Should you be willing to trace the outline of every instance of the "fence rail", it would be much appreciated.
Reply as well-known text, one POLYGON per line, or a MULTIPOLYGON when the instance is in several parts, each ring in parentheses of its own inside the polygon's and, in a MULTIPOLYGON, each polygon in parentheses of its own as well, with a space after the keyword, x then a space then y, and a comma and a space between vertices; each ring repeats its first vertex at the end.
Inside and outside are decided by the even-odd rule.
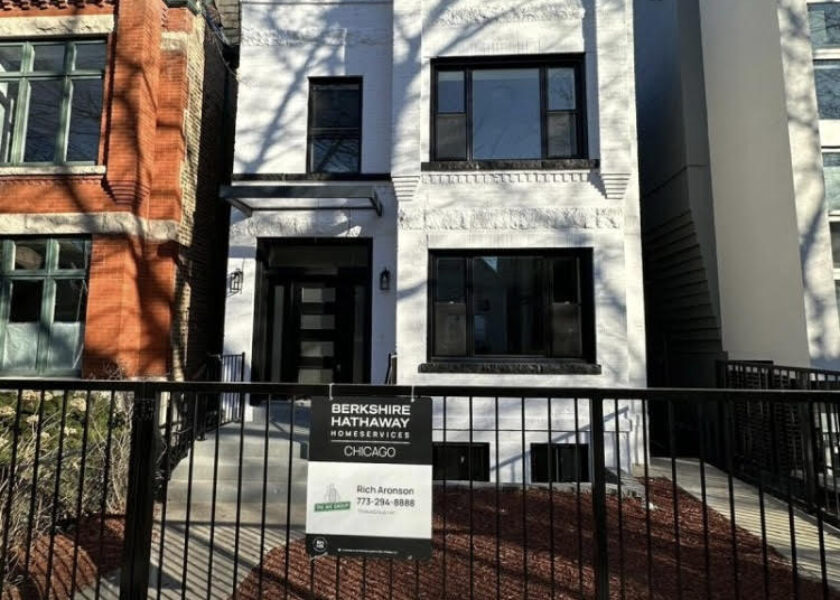
MULTIPOLYGON (((838 395, 832 391, 531 388, 440 386, 324 386, 280 384, 50 381, 0 381, 0 568, 4 597, 70 597, 75 589, 86 597, 387 598, 507 597, 692 598, 837 597, 840 592, 840 537, 831 525, 829 504, 817 503, 810 515, 800 508, 790 477, 782 486, 764 469, 747 482, 734 463, 739 446, 738 407, 747 402, 769 407, 765 418, 774 427, 787 410, 808 417, 838 412, 838 395), (330 558, 309 561, 303 545, 310 406, 313 398, 336 396, 392 396, 415 394, 434 398, 434 555, 430 561, 330 558), (227 395, 236 395, 239 414, 231 423, 198 424, 201 413, 188 407, 206 400, 218 410, 227 395), (675 409, 695 414, 696 457, 678 457, 675 409), (652 459, 648 452, 651 407, 666 415, 667 456, 652 459), (167 451, 180 443, 184 452, 167 451)), ((800 439, 809 478, 835 487, 833 474, 816 457, 826 450, 836 454, 837 428, 828 439, 800 439)), ((777 443, 762 447, 771 455, 781 452, 777 443)))

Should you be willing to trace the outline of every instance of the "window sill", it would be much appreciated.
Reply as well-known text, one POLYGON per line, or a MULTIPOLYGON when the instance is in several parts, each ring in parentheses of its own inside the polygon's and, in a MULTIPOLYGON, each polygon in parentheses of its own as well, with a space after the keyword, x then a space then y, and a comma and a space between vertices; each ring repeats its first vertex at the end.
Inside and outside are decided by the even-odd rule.
POLYGON ((421 171, 440 171, 444 172, 457 171, 490 171, 513 170, 586 170, 598 168, 600 162, 595 159, 566 159, 544 160, 528 160, 446 161, 433 161, 421 163, 421 171))
POLYGON ((22 165, 20 166, 0 166, 0 177, 5 176, 50 176, 73 175, 104 175, 107 168, 103 165, 34 165, 30 166, 22 165))
POLYGON ((562 362, 433 362, 420 364, 418 369, 419 373, 452 373, 475 374, 543 375, 599 375, 603 372, 601 365, 574 361, 562 362))

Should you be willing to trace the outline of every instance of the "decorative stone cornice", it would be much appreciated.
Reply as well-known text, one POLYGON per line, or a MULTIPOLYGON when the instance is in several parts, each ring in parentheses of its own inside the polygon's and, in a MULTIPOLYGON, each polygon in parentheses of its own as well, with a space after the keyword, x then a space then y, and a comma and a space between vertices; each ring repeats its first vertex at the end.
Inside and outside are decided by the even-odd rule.
POLYGON ((572 20, 581 20, 586 12, 580 0, 541 0, 525 1, 509 0, 505 2, 477 2, 461 3, 446 10, 439 16, 434 17, 435 24, 449 26, 458 26, 508 22, 526 22, 572 20))
POLYGON ((0 0, 0 9, 4 10, 23 9, 21 10, 60 8, 58 9, 79 8, 84 8, 85 6, 98 7, 107 5, 111 6, 115 4, 115 0, 0 0))
POLYGON ((566 171, 500 171, 484 172, 480 171, 472 172, 431 172, 423 173, 421 180, 424 185, 459 185, 466 184, 470 185, 491 184, 546 184, 569 183, 589 183, 592 179, 592 171, 588 170, 566 171))
POLYGON ((581 229, 596 230, 617 230, 623 226, 623 212, 616 208, 574 207, 548 207, 544 208, 474 208, 452 209, 399 209, 399 226, 401 230, 445 231, 450 230, 477 231, 556 230, 581 229))
POLYGON ((309 27, 297 29, 261 29, 253 27, 243 27, 241 42, 243 46, 261 47, 313 45, 330 46, 383 45, 391 43, 391 32, 386 30, 368 29, 351 29, 339 27, 322 28, 316 27, 309 27))

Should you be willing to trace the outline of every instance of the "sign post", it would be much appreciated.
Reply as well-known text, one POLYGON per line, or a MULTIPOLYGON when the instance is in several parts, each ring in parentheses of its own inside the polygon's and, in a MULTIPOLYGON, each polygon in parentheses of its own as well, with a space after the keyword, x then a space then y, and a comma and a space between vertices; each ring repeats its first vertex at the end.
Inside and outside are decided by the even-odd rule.
POLYGON ((345 398, 316 398, 312 400, 307 492, 306 544, 309 555, 356 555, 376 557, 422 559, 431 557, 432 516, 432 398, 345 398))

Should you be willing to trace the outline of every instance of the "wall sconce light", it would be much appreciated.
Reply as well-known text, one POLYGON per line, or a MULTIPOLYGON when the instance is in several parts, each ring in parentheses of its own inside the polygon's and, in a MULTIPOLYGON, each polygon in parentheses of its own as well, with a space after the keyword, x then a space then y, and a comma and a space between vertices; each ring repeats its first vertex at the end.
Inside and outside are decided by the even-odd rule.
POLYGON ((389 291, 391 287, 391 273, 387 268, 382 270, 379 277, 379 289, 382 291, 389 291))
POLYGON ((236 294, 241 293, 243 289, 244 275, 242 269, 237 269, 230 275, 230 279, 229 288, 231 293, 236 294))

